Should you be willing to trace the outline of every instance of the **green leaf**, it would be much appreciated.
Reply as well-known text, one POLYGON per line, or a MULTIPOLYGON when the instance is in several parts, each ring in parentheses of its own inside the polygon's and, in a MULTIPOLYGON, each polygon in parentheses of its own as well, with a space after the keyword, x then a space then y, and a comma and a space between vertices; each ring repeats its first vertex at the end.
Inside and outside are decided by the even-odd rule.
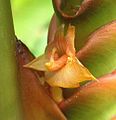
POLYGON ((94 76, 98 77, 105 74, 110 72, 116 69, 116 21, 114 21, 104 26, 97 30, 92 34, 88 37, 87 41, 88 41, 85 45, 77 54, 77 56, 82 63, 92 72, 94 76))
POLYGON ((68 119, 69 120, 91 120, 89 119, 96 120, 111 120, 114 116, 115 118, 116 112, 116 77, 116 72, 109 74, 100 78, 98 82, 92 82, 82 87, 78 92, 68 99, 60 104, 61 109, 63 110, 68 119))

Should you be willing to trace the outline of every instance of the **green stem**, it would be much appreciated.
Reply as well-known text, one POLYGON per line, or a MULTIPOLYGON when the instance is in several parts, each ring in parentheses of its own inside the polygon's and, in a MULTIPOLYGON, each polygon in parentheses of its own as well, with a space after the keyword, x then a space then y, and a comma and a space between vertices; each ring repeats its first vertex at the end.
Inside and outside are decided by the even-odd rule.
POLYGON ((18 76, 17 71, 17 67, 15 53, 15 35, 13 25, 12 15, 11 11, 10 0, 0 0, 0 120, 22 120, 21 117, 20 109, 19 92, 17 88, 18 88, 18 79, 17 81, 18 76))

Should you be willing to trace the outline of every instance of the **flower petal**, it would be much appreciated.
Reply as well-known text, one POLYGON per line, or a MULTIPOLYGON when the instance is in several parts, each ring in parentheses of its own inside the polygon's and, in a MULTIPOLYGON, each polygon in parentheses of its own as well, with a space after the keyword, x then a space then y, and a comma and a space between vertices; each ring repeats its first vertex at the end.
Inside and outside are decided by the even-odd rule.
POLYGON ((48 71, 48 70, 45 65, 48 61, 49 63, 49 60, 47 56, 45 55, 41 55, 43 56, 38 56, 40 57, 36 58, 27 64, 23 66, 29 68, 39 71, 48 71))
POLYGON ((54 41, 50 41, 47 46, 46 49, 46 53, 47 53, 51 52, 53 48, 56 48, 58 53, 59 56, 60 54, 60 56, 65 53, 66 49, 66 42, 64 34, 64 24, 62 24, 56 31, 55 35, 54 36, 54 41))
POLYGON ((95 80, 94 76, 92 76, 92 74, 78 61, 75 57, 75 61, 74 59, 70 60, 70 57, 65 66, 58 70, 53 72, 46 72, 45 75, 46 81, 50 86, 57 87, 70 88, 74 88, 79 87, 79 82, 85 81, 88 80, 95 80))

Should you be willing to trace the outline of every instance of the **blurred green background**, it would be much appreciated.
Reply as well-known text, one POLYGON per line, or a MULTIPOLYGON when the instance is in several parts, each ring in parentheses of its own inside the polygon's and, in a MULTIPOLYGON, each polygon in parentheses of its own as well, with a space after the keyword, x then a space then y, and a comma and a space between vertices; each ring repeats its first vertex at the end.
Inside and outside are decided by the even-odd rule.
POLYGON ((53 11, 52 2, 51 0, 11 0, 12 9, 13 15, 14 24, 16 36, 24 43, 25 43, 35 56, 39 56, 40 55, 44 52, 46 44, 47 44, 47 35, 49 23, 52 15, 53 15, 53 11))

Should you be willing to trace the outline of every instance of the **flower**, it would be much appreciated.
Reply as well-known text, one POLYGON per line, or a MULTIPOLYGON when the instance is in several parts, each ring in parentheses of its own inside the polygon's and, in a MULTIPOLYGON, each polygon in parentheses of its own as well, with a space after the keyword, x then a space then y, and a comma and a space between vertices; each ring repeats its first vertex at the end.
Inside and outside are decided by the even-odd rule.
POLYGON ((34 69, 38 71, 44 71, 45 73, 45 81, 52 87, 70 88, 74 88, 79 87, 79 83, 85 81, 92 80, 96 80, 96 78, 91 74, 87 68, 83 66, 76 56, 76 51, 74 46, 75 32, 75 27, 71 25, 69 25, 65 36, 64 33, 64 25, 61 25, 57 31, 54 38, 55 40, 47 45, 45 52, 45 54, 35 59, 26 65, 24 66, 26 67, 34 69))

